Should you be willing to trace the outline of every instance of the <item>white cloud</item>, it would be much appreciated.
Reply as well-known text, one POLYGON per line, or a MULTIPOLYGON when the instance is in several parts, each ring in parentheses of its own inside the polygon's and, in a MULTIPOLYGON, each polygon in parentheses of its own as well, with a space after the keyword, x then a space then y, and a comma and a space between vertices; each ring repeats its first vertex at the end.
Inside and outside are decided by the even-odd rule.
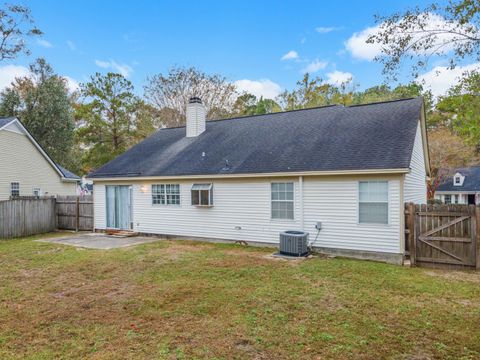
POLYGON ((75 51, 77 49, 76 45, 73 41, 69 40, 67 40, 67 43, 66 41, 68 47, 69 47, 70 50, 75 51))
POLYGON ((234 84, 240 92, 245 92, 250 93, 258 97, 262 96, 265 98, 273 99, 281 93, 282 87, 276 83, 268 79, 252 80, 244 79, 233 82, 234 84))
POLYGON ((353 79, 353 74, 336 70, 334 71, 326 74, 327 76, 326 83, 337 86, 347 83, 350 83, 353 79))
POLYGON ((453 69, 448 69, 448 67, 442 66, 438 66, 417 78, 417 83, 422 84, 426 90, 431 90, 432 94, 437 97, 445 94, 449 88, 459 83, 459 81, 464 73, 474 71, 480 71, 480 63, 475 63, 469 65, 463 66, 459 66, 453 69))
POLYGON ((10 85, 14 81, 16 77, 23 77, 31 75, 29 69, 23 66, 13 65, 8 65, 0 67, 0 91, 4 89, 10 85))
MULTIPOLYGON (((0 91, 4 90, 6 87, 10 86, 13 81, 17 78, 25 77, 29 77, 32 75, 28 68, 23 66, 13 65, 7 65, 0 67, 0 91)), ((70 92, 72 92, 79 88, 79 83, 75 80, 68 76, 63 76, 67 83, 67 87, 70 92)))
POLYGON ((350 52, 353 57, 358 59, 372 61, 376 56, 380 54, 382 49, 381 45, 377 44, 369 44, 365 41, 372 35, 376 33, 380 30, 379 25, 374 27, 369 27, 359 32, 354 33, 345 43, 346 50, 350 52))
MULTIPOLYGON (((356 32, 344 43, 346 50, 350 52, 353 57, 362 60, 372 61, 374 58, 382 53, 382 45, 377 43, 371 44, 365 42, 372 35, 381 31, 383 24, 366 28, 360 32, 356 32)), ((425 21, 427 25, 423 28, 413 28, 408 31, 412 32, 415 31, 416 35, 412 36, 412 42, 417 41, 425 35, 425 31, 454 29, 460 32, 466 30, 458 27, 457 23, 451 22, 436 14, 426 13, 421 15, 422 21, 425 21)), ((459 35, 443 31, 433 38, 433 47, 427 52, 432 52, 436 47, 451 41, 462 37, 459 35)), ((454 48, 451 43, 441 47, 440 54, 446 54, 454 48)), ((413 52, 413 54, 420 55, 425 55, 424 51, 413 52)))
POLYGON ((299 57, 298 53, 296 51, 292 50, 282 56, 281 60, 289 60, 298 59, 299 57))
POLYGON ((72 93, 79 89, 80 86, 79 85, 78 81, 68 76, 63 76, 63 77, 66 81, 68 90, 72 93))
POLYGON ((321 60, 317 59, 308 64, 302 71, 304 73, 315 73, 323 69, 327 66, 328 63, 324 61, 319 61, 321 60))
POLYGON ((329 33, 333 31, 336 31, 342 29, 342 27, 319 27, 315 28, 315 31, 321 34, 324 34, 329 33))
POLYGON ((50 42, 44 39, 37 39, 37 44, 45 48, 52 48, 53 46, 50 42))
POLYGON ((109 69, 111 69, 127 78, 133 73, 133 68, 128 65, 124 64, 120 64, 115 61, 111 59, 109 61, 95 60, 96 65, 102 68, 109 69))

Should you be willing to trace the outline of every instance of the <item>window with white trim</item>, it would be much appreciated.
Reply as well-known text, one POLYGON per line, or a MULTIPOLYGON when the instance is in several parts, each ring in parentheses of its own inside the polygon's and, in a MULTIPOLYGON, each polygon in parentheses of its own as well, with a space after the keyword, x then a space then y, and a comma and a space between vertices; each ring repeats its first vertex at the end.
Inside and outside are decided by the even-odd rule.
POLYGON ((152 184, 152 205, 180 205, 180 184, 152 184))
POLYGON ((359 181, 359 223, 388 224, 388 181, 359 181))
POLYGON ((271 219, 285 219, 294 220, 294 186, 293 182, 284 182, 280 183, 271 183, 271 219))
POLYGON ((459 195, 457 194, 454 195, 454 200, 455 204, 459 204, 459 195))
POLYGON ((451 195, 444 195, 444 203, 446 204, 450 204, 452 203, 451 199, 451 195))
POLYGON ((461 183, 461 178, 460 176, 456 176, 455 179, 455 183, 456 185, 460 185, 461 183))
POLYGON ((11 182, 11 195, 12 197, 16 197, 20 196, 20 186, 19 182, 11 182))
POLYGON ((210 182, 206 184, 193 184, 191 191, 191 204, 195 206, 213 206, 213 186, 210 182))
POLYGON ((41 196, 41 189, 39 188, 33 188, 33 195, 38 197, 41 196))

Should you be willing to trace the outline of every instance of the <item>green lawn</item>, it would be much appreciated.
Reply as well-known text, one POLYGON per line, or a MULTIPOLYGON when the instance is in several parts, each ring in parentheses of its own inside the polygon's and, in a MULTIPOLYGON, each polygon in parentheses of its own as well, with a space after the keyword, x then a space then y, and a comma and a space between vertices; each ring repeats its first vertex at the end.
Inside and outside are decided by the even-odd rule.
POLYGON ((319 258, 298 262, 270 259, 271 249, 179 241, 162 241, 130 248, 106 251, 78 249, 71 247, 37 242, 27 239, 0 241, 0 359, 50 359, 54 358, 131 359, 314 359, 336 358, 375 359, 423 359, 434 358, 469 359, 480 358, 480 273, 414 269, 365 261, 319 258))

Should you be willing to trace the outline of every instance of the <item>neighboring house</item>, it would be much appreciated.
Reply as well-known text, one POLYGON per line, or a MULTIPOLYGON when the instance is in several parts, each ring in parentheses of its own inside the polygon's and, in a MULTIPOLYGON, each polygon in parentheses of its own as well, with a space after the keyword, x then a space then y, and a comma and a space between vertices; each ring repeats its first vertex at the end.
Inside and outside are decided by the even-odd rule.
POLYGON ((53 161, 26 129, 17 118, 11 117, 7 118, 0 118, 0 201, 9 199, 12 196, 33 196, 76 195, 77 184, 80 178, 66 169, 60 166, 53 161))
POLYGON ((94 181, 95 229, 129 229, 142 233, 213 239, 240 240, 255 243, 278 244, 279 232, 286 230, 303 230, 309 232, 311 241, 317 237, 316 224, 322 221, 322 229, 313 245, 325 252, 382 259, 401 263, 404 252, 404 202, 426 203, 426 176, 430 174, 423 99, 419 98, 347 107, 340 105, 205 122, 205 107, 198 98, 192 98, 187 107, 187 127, 162 129, 88 176, 94 181))
POLYGON ((89 179, 86 178, 86 176, 82 176, 80 183, 78 185, 77 191, 79 195, 93 195, 93 182, 89 179))
POLYGON ((480 205, 480 166, 478 167, 472 167, 460 168, 453 171, 454 175, 448 177, 440 184, 435 193, 435 198, 446 204, 467 204, 480 205))

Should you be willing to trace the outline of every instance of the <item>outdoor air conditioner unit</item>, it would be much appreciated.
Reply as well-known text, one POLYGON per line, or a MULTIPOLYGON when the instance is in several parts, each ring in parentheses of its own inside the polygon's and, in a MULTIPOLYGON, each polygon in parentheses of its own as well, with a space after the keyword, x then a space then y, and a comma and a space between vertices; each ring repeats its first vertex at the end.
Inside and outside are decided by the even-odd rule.
POLYGON ((309 253, 308 246, 308 238, 309 234, 305 232, 299 231, 286 231, 280 233, 280 254, 285 255, 298 257, 307 255, 309 253))

